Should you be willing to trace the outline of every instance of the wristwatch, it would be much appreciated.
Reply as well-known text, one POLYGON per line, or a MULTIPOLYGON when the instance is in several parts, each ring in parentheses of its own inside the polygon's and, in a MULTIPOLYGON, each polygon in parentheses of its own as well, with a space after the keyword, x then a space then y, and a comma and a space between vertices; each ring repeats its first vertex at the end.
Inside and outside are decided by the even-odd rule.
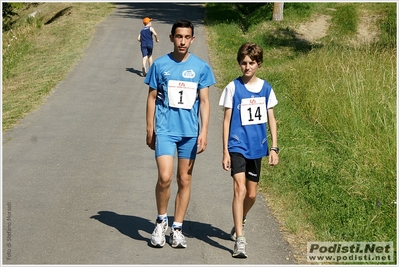
POLYGON ((272 150, 276 152, 276 154, 279 154, 279 148, 277 147, 271 147, 270 150, 271 152, 272 150))

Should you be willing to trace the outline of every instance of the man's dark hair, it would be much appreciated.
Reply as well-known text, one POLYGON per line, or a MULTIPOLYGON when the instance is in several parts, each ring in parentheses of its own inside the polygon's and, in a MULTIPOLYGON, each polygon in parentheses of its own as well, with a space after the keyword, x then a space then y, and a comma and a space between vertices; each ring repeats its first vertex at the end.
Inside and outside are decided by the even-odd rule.
POLYGON ((178 20, 173 24, 171 32, 172 36, 174 36, 176 31, 176 28, 191 28, 192 32, 192 36, 194 36, 194 26, 191 21, 187 20, 178 20))

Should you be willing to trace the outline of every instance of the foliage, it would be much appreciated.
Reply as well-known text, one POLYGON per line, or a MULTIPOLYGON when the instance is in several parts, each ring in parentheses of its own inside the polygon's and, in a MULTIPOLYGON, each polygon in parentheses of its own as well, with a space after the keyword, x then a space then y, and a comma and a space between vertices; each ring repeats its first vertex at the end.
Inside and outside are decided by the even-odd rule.
POLYGON ((18 15, 15 11, 14 7, 13 7, 12 3, 4 2, 2 4, 2 15, 3 31, 5 30, 9 30, 10 28, 10 22, 13 16, 17 16, 18 15))
POLYGON ((14 9, 11 3, 3 2, 2 5, 2 15, 3 19, 9 19, 13 16, 18 14, 14 12, 14 9))
POLYGON ((382 46, 386 46, 392 48, 396 47, 397 27, 397 12, 396 3, 388 3, 382 7, 381 11, 379 11, 382 17, 379 23, 381 31, 381 37, 380 37, 382 46))
POLYGON ((240 26, 240 31, 247 32, 251 26, 260 22, 264 21, 265 18, 272 18, 273 6, 271 3, 245 3, 247 4, 239 3, 228 4, 216 3, 207 3, 207 15, 216 18, 206 22, 209 24, 227 23, 231 22, 235 23, 240 26))

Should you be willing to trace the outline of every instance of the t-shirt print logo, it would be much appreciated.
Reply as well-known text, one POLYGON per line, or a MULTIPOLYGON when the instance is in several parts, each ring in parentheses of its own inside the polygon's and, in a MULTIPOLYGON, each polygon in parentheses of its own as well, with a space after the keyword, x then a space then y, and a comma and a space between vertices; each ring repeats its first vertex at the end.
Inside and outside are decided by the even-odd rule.
POLYGON ((185 78, 194 78, 195 76, 195 72, 192 70, 185 70, 184 72, 183 70, 182 76, 185 78))

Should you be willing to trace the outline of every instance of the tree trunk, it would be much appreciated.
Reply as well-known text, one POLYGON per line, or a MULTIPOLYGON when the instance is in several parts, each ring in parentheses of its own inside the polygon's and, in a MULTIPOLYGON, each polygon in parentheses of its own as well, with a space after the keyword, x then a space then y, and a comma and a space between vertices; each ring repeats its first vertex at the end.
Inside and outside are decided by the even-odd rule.
POLYGON ((273 11, 273 15, 272 20, 277 21, 282 21, 283 19, 283 14, 284 2, 275 2, 274 4, 273 11))

